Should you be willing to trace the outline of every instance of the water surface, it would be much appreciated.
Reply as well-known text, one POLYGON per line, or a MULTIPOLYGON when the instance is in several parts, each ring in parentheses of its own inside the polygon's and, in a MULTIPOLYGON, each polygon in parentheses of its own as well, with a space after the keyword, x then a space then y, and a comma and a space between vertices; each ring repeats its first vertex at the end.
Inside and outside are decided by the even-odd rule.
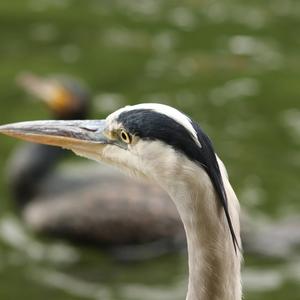
MULTIPOLYGON (((147 101, 161 102, 175 106, 197 119, 214 141, 217 151, 228 167, 232 182, 239 196, 242 207, 255 216, 265 216, 276 219, 291 214, 299 214, 300 122, 300 51, 300 4, 298 0, 248 1, 202 1, 124 0, 115 1, 35 0, 15 0, 0 2, 0 62, 0 123, 48 118, 47 111, 15 86, 15 77, 21 71, 30 70, 39 74, 66 73, 82 78, 88 83, 95 96, 93 115, 100 118, 122 105, 147 101)), ((183 299, 186 287, 186 254, 170 255, 143 263, 125 265, 117 262, 99 249, 76 248, 58 241, 42 241, 31 235, 15 216, 6 185, 6 165, 11 150, 19 145, 17 141, 1 136, 0 147, 0 212, 0 299, 86 299, 183 299)), ((244 272, 245 299, 296 299, 299 294, 300 267, 299 255, 273 260, 246 256, 244 272)))

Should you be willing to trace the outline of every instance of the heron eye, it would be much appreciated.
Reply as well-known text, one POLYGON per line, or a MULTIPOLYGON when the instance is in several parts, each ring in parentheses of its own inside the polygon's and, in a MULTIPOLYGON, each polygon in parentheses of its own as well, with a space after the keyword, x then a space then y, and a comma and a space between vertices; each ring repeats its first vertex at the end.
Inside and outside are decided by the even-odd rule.
POLYGON ((124 130, 121 130, 120 133, 120 135, 119 135, 122 141, 126 143, 126 144, 130 144, 131 142, 131 135, 124 130))

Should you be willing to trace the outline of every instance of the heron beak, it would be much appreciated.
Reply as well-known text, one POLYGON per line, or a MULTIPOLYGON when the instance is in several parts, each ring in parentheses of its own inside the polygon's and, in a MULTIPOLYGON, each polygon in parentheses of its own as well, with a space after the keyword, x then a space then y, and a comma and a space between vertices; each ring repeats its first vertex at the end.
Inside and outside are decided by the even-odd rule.
POLYGON ((51 120, 49 121, 33 121, 16 123, 0 126, 0 133, 27 141, 43 144, 57 146, 75 151, 93 153, 98 150, 100 145, 108 144, 112 143, 107 132, 106 120, 79 120, 69 121, 51 120))

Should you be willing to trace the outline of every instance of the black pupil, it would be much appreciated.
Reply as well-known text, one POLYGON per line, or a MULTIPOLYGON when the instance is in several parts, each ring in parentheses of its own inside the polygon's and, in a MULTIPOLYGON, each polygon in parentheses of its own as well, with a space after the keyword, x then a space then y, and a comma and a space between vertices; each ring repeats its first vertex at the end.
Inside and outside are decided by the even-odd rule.
POLYGON ((123 140, 128 141, 128 137, 126 133, 124 132, 122 132, 121 135, 123 139, 123 140))

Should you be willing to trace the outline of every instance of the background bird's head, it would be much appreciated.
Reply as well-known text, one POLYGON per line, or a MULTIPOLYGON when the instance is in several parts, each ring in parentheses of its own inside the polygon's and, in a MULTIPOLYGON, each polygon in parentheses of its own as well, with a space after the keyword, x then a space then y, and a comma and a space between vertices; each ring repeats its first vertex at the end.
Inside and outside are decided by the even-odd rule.
POLYGON ((44 102, 50 110, 56 119, 72 120, 73 119, 83 119, 87 118, 90 102, 90 96, 88 90, 81 81, 70 76, 62 75, 47 77, 38 76, 31 73, 28 72, 20 74, 17 78, 18 85, 35 98, 44 102))

